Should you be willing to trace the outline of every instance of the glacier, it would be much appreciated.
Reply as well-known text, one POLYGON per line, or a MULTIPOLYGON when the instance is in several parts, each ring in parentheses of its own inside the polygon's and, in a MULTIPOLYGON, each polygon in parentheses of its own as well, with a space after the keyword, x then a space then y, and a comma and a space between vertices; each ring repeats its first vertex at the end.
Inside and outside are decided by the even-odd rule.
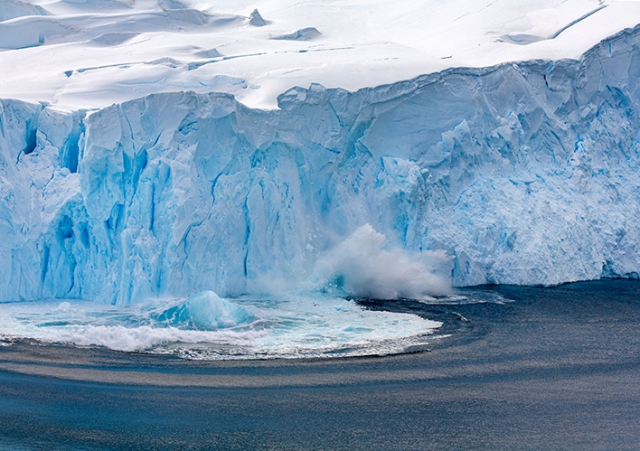
POLYGON ((61 111, 46 105, 8 99, 0 101, 0 291, 3 302, 43 299, 89 299, 122 306, 152 298, 188 297, 210 289, 224 297, 292 288, 315 275, 319 261, 365 224, 386 237, 386 244, 419 259, 425 255, 434 274, 450 277, 454 287, 487 284, 549 285, 605 277, 639 277, 640 261, 638 253, 640 208, 639 137, 640 28, 636 26, 603 41, 576 60, 536 60, 479 68, 454 68, 402 82, 350 92, 317 85, 290 89, 278 98, 278 110, 249 109, 229 94, 183 92, 154 94, 95 110, 61 111))

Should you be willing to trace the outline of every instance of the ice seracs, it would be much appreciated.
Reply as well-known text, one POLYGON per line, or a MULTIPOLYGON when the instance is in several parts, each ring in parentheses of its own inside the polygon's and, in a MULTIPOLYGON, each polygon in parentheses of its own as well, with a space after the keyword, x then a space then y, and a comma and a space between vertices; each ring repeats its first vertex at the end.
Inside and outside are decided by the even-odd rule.
MULTIPOLYGON (((198 94, 191 92, 156 94, 94 111, 61 112, 52 107, 10 100, 0 102, 0 230, 0 290, 5 300, 52 298, 83 298, 123 304, 161 297, 186 297, 211 289, 223 297, 264 290, 263 280, 280 281, 294 287, 309 280, 321 259, 326 258, 362 226, 370 224, 370 236, 385 235, 385 243, 379 255, 399 249, 415 257, 444 254, 450 256, 427 270, 450 278, 455 286, 490 283, 551 284, 609 276, 637 277, 640 270, 638 219, 639 110, 637 54, 640 46, 638 27, 601 42, 578 60, 540 60, 480 68, 452 69, 407 81, 351 93, 314 84, 308 89, 294 88, 280 96, 278 110, 252 110, 225 93, 198 94)), ((342 278, 347 291, 357 292, 370 275, 381 277, 375 264, 355 270, 352 264, 328 273, 328 279, 342 278)), ((411 294, 438 294, 439 283, 410 290, 411 294)), ((409 296, 386 281, 390 296, 409 296)))
POLYGON ((258 9, 254 9, 252 13, 250 14, 249 19, 249 24, 253 26, 260 27, 265 26, 271 23, 271 22, 264 19, 259 12, 258 9))
POLYGON ((297 288, 314 279, 325 285, 341 280, 342 295, 417 297, 442 293, 449 280, 456 286, 492 283, 549 284, 608 276, 635 277, 640 273, 638 177, 638 28, 619 29, 638 22, 640 2, 547 1, 426 3, 399 1, 390 10, 383 1, 322 3, 277 1, 257 5, 271 23, 255 26, 254 3, 117 2, 90 0, 86 2, 4 3, 0 56, 0 173, 0 293, 3 301, 80 298, 125 305, 155 298, 185 298, 210 290, 224 297, 297 288), (359 266, 340 253, 364 235, 376 250, 359 266), (515 45, 500 37, 543 36, 515 45))

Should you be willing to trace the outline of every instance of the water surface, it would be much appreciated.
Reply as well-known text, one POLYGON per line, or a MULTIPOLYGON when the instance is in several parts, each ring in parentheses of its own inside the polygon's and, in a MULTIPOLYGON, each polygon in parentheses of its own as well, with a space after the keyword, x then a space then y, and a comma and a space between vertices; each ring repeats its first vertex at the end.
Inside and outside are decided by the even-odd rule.
POLYGON ((481 289, 487 296, 498 295, 513 302, 492 302, 446 305, 430 305, 414 302, 368 302, 366 308, 414 312, 442 322, 446 338, 434 340, 422 352, 384 357, 219 362, 183 360, 174 356, 126 353, 97 348, 80 349, 66 346, 43 346, 20 342, 0 347, 0 449, 167 450, 173 449, 284 450, 491 450, 502 449, 527 450, 640 450, 640 282, 609 280, 546 288, 488 287, 481 289))

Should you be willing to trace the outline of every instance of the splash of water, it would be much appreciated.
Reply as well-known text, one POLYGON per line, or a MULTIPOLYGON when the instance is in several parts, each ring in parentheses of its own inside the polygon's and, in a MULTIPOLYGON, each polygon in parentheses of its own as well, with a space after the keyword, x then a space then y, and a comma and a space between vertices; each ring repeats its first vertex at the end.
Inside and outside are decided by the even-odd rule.
POLYGON ((349 237, 317 261, 313 275, 305 285, 306 289, 315 286, 330 290, 334 288, 343 292, 348 296, 382 299, 399 299, 404 298, 422 300, 452 293, 450 281, 435 272, 450 260, 444 251, 435 251, 412 254, 398 247, 386 246, 386 237, 376 231, 371 225, 367 224, 360 227, 349 237))

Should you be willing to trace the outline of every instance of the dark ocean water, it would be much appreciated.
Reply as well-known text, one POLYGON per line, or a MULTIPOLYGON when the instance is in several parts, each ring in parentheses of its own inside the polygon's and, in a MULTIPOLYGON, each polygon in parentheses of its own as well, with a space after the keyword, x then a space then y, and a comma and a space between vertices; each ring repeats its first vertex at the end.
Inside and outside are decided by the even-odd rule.
POLYGON ((388 357, 285 361, 223 362, 190 362, 170 357, 19 343, 0 347, 0 450, 498 450, 640 450, 640 281, 606 280, 550 288, 488 287, 480 289, 483 296, 509 299, 514 302, 455 305, 427 305, 414 302, 364 302, 367 308, 411 312, 444 322, 441 332, 449 336, 432 342, 427 351, 388 357))

